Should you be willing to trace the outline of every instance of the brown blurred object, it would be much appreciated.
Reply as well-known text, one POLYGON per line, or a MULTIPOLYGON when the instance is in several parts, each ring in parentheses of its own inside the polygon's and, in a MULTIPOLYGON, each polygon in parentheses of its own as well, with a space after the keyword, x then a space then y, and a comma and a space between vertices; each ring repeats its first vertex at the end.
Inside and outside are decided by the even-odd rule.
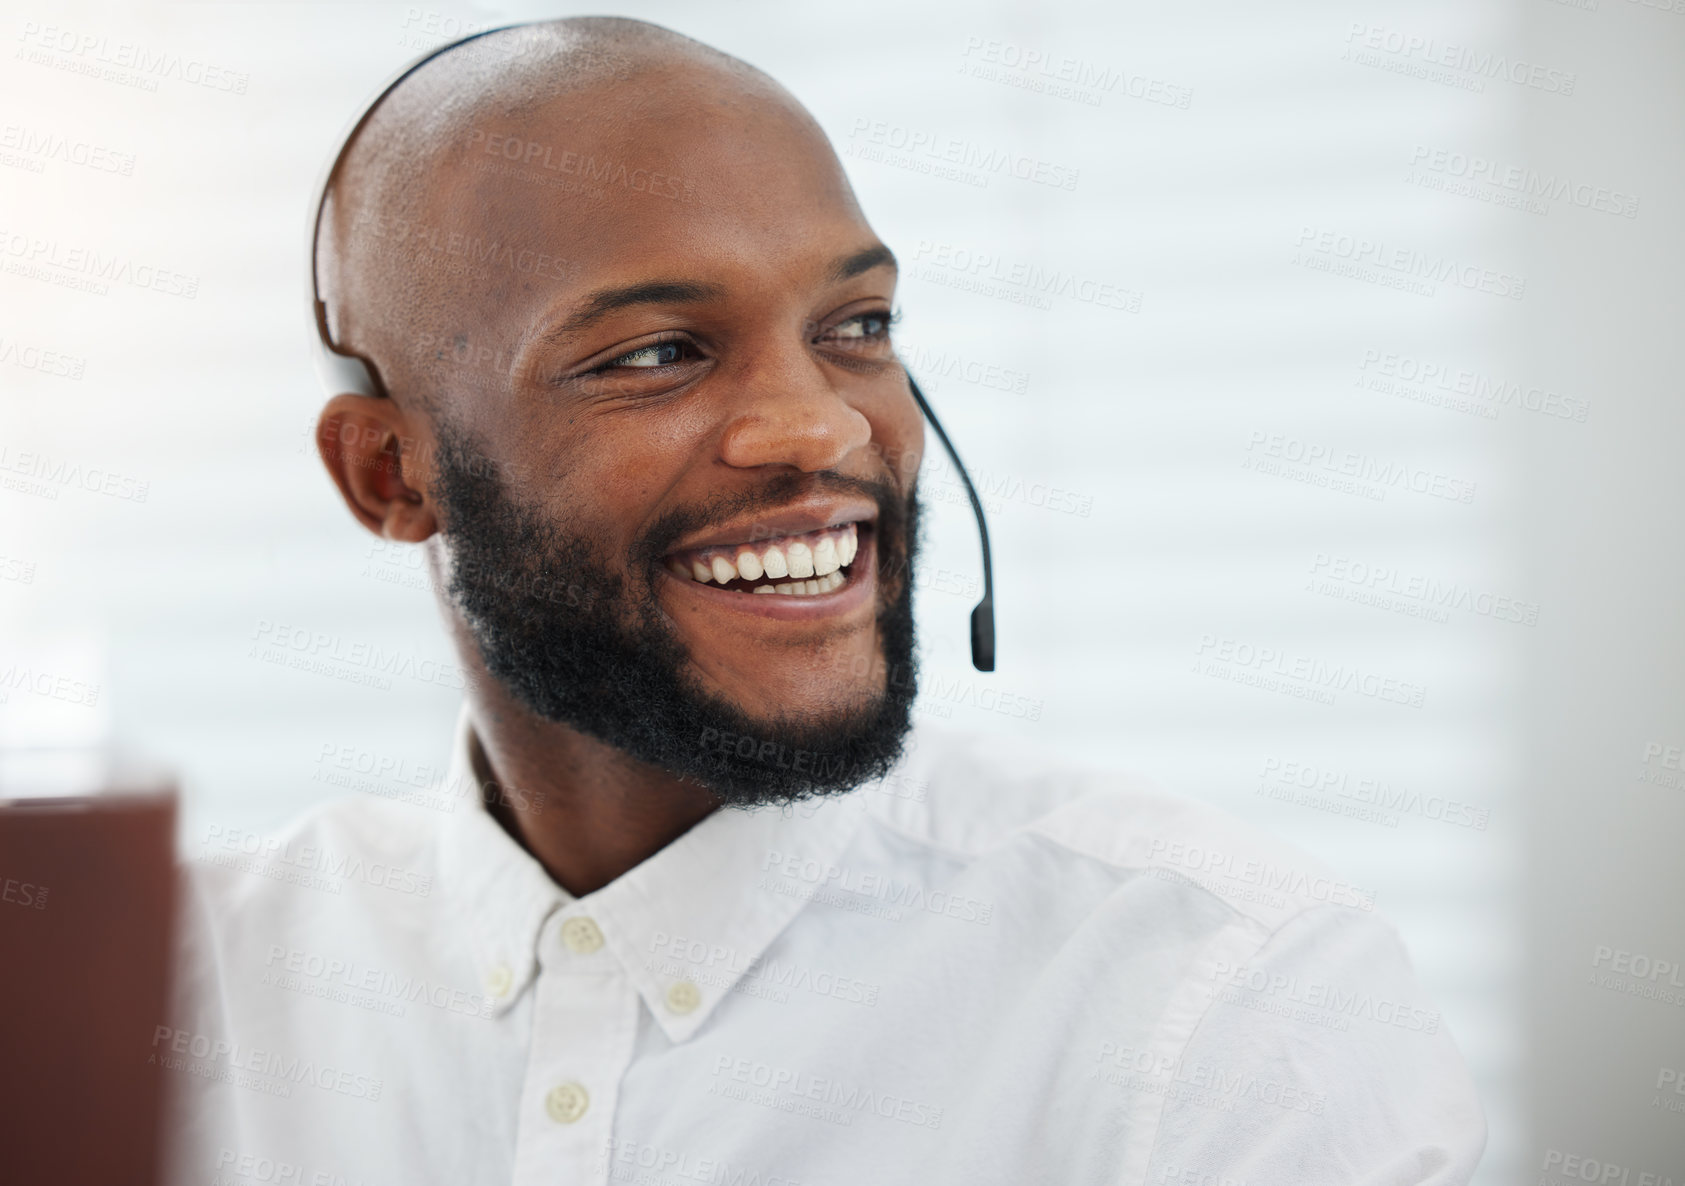
POLYGON ((173 862, 176 795, 174 780, 99 750, 0 750, 0 1180, 19 1186, 150 1186, 155 1182, 162 1071, 149 1063, 155 1027, 166 1017, 174 884, 173 862))

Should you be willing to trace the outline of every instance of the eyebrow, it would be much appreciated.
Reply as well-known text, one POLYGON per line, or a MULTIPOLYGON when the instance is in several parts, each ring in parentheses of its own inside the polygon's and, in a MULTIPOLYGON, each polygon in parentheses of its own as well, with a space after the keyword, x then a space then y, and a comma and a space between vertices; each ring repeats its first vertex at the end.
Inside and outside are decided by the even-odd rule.
MULTIPOLYGON (((543 335, 545 342, 556 342, 582 332, 613 313, 634 306, 656 304, 694 304, 723 297, 726 290, 716 284, 677 280, 655 280, 600 289, 585 297, 576 311, 559 326, 543 335)), ((853 278, 878 267, 887 266, 898 271, 897 259, 887 247, 879 244, 836 259, 826 273, 826 283, 837 283, 853 278)))
POLYGON ((629 285, 599 289, 585 298, 578 310, 556 329, 544 335, 547 340, 558 340, 581 332, 614 312, 630 307, 649 304, 694 304, 724 296, 724 289, 719 285, 685 281, 647 281, 629 285))
POLYGON ((898 272, 898 265, 895 255, 885 246, 879 244, 844 257, 834 262, 827 278, 832 283, 844 281, 881 266, 886 266, 898 272))

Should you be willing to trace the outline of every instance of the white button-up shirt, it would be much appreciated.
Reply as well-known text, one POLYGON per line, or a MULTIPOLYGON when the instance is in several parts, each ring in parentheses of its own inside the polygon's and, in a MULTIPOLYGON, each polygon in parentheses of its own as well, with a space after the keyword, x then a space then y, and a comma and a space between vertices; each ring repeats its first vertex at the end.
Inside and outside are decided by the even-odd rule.
POLYGON ((883 781, 791 809, 721 810, 609 885, 578 899, 561 889, 488 813, 478 793, 485 760, 464 711, 443 792, 336 800, 272 839, 212 825, 185 866, 177 1000, 149 1052, 172 1091, 167 1182, 205 1186, 582 1186, 589 1183, 732 1186, 1033 1183, 1288 1186, 1467 1182, 1484 1144, 1485 1122, 1464 1066, 1395 935, 1363 891, 1227 815, 1102 772, 1073 771, 987 741, 920 727, 911 754, 883 781))

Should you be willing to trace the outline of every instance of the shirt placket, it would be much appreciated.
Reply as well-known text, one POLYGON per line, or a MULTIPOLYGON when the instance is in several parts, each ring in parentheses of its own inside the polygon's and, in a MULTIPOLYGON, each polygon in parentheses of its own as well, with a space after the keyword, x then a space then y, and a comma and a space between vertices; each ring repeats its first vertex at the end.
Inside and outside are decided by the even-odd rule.
POLYGON ((618 1090, 635 1048, 640 998, 625 970, 611 953, 598 921, 586 913, 575 912, 553 916, 540 931, 532 1033, 517 1132, 514 1180, 515 1186, 557 1186, 562 1183, 606 1183, 618 1090))

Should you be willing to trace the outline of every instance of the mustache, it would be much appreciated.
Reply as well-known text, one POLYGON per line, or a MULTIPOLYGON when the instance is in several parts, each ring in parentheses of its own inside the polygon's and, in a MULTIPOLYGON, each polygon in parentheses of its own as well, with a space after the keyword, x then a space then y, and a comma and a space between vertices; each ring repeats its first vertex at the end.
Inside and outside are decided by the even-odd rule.
POLYGON ((632 560, 638 568, 654 565, 684 537, 760 512, 772 514, 801 497, 824 493, 861 496, 871 499, 878 507, 877 529, 880 539, 899 541, 904 531, 909 495, 887 480, 859 478, 827 471, 808 473, 786 473, 773 476, 754 489, 727 493, 700 505, 675 508, 661 515, 633 545, 632 560))

